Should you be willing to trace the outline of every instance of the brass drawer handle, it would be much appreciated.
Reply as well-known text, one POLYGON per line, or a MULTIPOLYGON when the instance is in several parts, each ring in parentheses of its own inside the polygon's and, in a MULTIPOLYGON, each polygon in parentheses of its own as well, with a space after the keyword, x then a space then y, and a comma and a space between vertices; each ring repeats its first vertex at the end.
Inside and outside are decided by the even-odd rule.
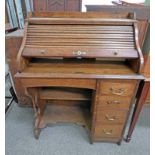
POLYGON ((107 104, 120 104, 120 102, 118 101, 107 101, 107 104))
POLYGON ((78 51, 73 51, 73 54, 78 56, 85 55, 86 55, 86 52, 78 51))
POLYGON ((115 116, 111 117, 110 117, 107 115, 105 115, 105 118, 109 121, 113 121, 117 119, 115 116))
POLYGON ((103 129, 104 134, 109 135, 111 135, 113 132, 113 130, 105 131, 107 130, 103 129))
POLYGON ((126 89, 120 88, 121 89, 110 88, 110 89, 112 93, 112 94, 121 96, 122 95, 125 93, 126 89))

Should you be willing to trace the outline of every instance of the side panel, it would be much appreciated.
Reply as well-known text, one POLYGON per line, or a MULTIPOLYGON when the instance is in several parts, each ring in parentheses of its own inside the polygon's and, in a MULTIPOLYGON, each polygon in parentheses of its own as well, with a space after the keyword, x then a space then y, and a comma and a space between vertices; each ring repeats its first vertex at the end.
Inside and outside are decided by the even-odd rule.
POLYGON ((6 58, 8 65, 9 63, 9 68, 11 73, 14 84, 15 89, 17 97, 19 102, 18 104, 22 106, 27 105, 31 105, 31 101, 29 99, 25 94, 23 87, 21 83, 21 81, 18 77, 18 79, 13 76, 17 73, 17 61, 16 63, 17 54, 21 45, 23 36, 9 36, 7 37, 6 35, 6 50, 5 48, 6 52, 6 58))

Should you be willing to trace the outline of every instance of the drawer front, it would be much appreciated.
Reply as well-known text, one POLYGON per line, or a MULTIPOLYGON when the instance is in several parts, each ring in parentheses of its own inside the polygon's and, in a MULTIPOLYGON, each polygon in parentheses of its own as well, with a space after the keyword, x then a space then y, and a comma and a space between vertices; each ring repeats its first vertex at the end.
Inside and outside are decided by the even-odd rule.
POLYGON ((136 86, 136 81, 129 81, 123 80, 125 81, 121 80, 123 81, 118 80, 118 81, 116 80, 114 81, 101 81, 100 86, 100 94, 112 95, 119 96, 129 96, 131 97, 134 93, 136 86))
POLYGON ((97 125, 95 129, 94 138, 97 139, 103 139, 104 141, 104 138, 120 138, 122 133, 123 127, 123 125, 97 125))
POLYGON ((131 100, 133 98, 129 97, 124 97, 126 98, 119 96, 115 96, 111 95, 113 96, 104 95, 100 95, 98 101, 98 107, 99 109, 110 108, 125 109, 127 109, 128 110, 130 106, 131 100))
POLYGON ((69 79, 65 78, 67 79, 57 78, 58 79, 51 78, 53 79, 45 78, 22 78, 21 80, 22 84, 26 87, 46 87, 51 86, 55 87, 59 86, 64 87, 71 87, 82 88, 86 88, 95 89, 96 87, 96 80, 90 79, 69 79))
POLYGON ((97 111, 97 122, 101 124, 101 123, 108 124, 110 123, 111 124, 125 123, 127 117, 128 111, 111 110, 101 110, 101 109, 97 111))

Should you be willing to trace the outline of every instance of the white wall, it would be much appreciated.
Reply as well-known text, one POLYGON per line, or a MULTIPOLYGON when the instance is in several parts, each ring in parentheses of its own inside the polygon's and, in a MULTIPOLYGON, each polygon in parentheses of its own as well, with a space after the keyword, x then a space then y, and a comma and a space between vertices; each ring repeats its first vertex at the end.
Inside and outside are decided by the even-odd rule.
POLYGON ((86 12, 86 8, 85 5, 112 5, 111 1, 114 1, 112 0, 82 0, 82 11, 85 12, 86 12))
MULTIPOLYGON (((112 5, 112 1, 120 2, 118 1, 120 0, 82 0, 82 11, 85 12, 86 12, 86 8, 85 5, 112 5)), ((122 0, 124 1, 132 3, 143 3, 146 1, 144 0, 122 0)))

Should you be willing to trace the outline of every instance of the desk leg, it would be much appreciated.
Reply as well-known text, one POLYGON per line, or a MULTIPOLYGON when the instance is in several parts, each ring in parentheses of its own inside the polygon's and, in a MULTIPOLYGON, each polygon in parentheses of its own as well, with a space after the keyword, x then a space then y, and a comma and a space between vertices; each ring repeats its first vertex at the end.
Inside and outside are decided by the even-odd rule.
POLYGON ((38 114, 35 120, 34 133, 35 138, 38 139, 39 139, 39 137, 41 130, 42 127, 40 127, 40 123, 42 119, 46 105, 46 101, 44 100, 38 99, 38 114))
POLYGON ((134 129, 140 113, 142 109, 143 105, 145 102, 147 97, 147 93, 150 88, 150 82, 148 81, 143 81, 140 85, 139 89, 140 87, 139 93, 137 97, 136 105, 135 106, 131 121, 127 136, 126 141, 126 142, 130 142, 132 134, 134 129))
POLYGON ((35 118, 37 117, 38 113, 38 90, 35 88, 25 88, 25 95, 30 98, 31 102, 32 100, 32 105, 34 110, 35 118))
POLYGON ((46 102, 45 100, 41 100, 39 97, 39 89, 35 88, 29 88, 25 89, 25 92, 27 96, 31 98, 33 105, 35 116, 34 131, 34 135, 36 139, 38 139, 40 134, 41 130, 43 127, 41 127, 44 125, 44 126, 47 124, 45 124, 42 123, 43 125, 42 126, 39 124, 41 124, 41 120, 42 120, 44 112, 46 106, 46 102))

